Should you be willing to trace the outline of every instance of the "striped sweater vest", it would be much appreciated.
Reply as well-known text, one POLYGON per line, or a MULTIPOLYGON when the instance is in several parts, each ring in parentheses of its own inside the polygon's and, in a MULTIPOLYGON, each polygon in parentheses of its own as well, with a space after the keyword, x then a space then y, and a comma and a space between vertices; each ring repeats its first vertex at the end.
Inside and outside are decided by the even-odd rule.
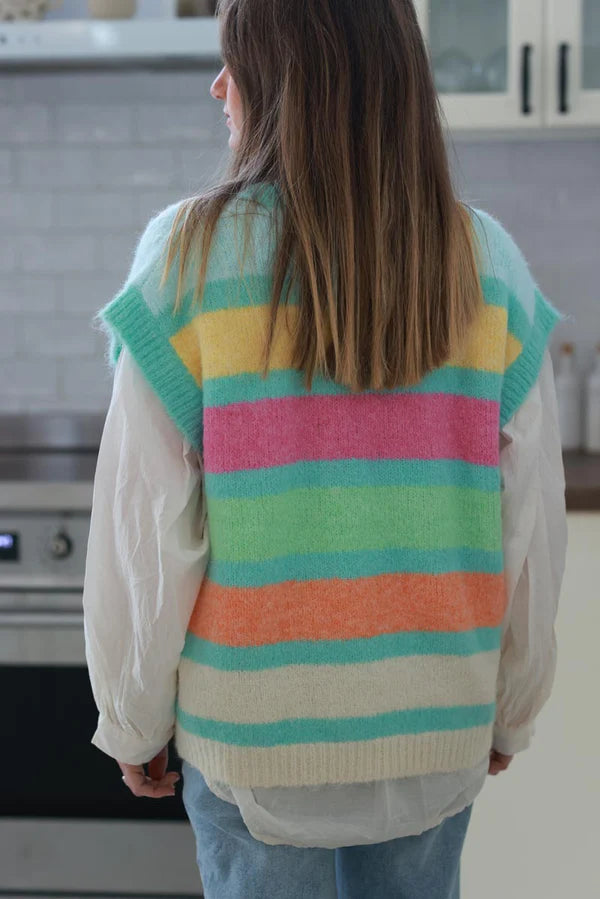
POLYGON ((318 376, 308 392, 291 362, 291 342, 284 316, 297 310, 297 296, 280 309, 268 378, 261 378, 261 356, 268 318, 278 194, 274 186, 258 185, 251 191, 260 204, 252 216, 250 250, 242 260, 243 213, 250 203, 250 190, 229 203, 218 221, 201 308, 192 301, 192 280, 178 313, 172 313, 176 272, 160 287, 166 243, 178 203, 152 219, 138 245, 129 277, 120 291, 96 316, 108 337, 107 362, 113 368, 125 343, 179 431, 202 454, 211 552, 178 663, 177 695, 173 710, 176 752, 210 779, 247 788, 359 782, 463 769, 481 762, 491 748, 502 632, 507 603, 503 567, 499 430, 517 410, 537 378, 550 332, 563 316, 541 293, 517 245, 497 220, 482 210, 472 210, 473 227, 482 252, 481 280, 485 303, 461 352, 414 387, 358 393, 318 376))

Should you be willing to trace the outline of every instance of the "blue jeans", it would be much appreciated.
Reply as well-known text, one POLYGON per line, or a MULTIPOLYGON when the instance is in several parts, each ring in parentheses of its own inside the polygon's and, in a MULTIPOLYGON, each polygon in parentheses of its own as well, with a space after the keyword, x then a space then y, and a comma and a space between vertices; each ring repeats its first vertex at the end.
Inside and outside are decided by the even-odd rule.
POLYGON ((473 804, 422 834, 399 838, 381 843, 328 849, 265 844, 251 836, 236 805, 221 800, 210 791, 200 771, 182 760, 183 802, 196 838, 197 861, 204 888, 205 899, 368 899, 460 899, 460 858, 473 804))

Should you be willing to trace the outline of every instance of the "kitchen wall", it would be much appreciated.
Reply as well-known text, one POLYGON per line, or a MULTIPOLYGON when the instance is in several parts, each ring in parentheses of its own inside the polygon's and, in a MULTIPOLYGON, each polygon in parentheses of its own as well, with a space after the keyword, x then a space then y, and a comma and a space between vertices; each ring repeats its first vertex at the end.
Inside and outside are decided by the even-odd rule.
MULTIPOLYGON (((222 103, 212 100, 207 91, 216 71, 176 72, 131 70, 0 74, 0 380, 0 411, 43 410, 106 410, 110 398, 111 376, 104 360, 104 334, 91 328, 92 315, 115 294, 125 278, 139 234, 153 213, 211 182, 226 165, 228 132, 222 116, 222 103)), ((455 137, 451 160, 461 198, 497 216, 521 247, 544 294, 573 317, 556 332, 551 346, 554 359, 559 341, 572 340, 577 343, 577 361, 582 374, 590 364, 594 345, 600 338, 600 290, 597 273, 600 209, 600 139, 565 140, 486 140, 475 144, 455 137)))

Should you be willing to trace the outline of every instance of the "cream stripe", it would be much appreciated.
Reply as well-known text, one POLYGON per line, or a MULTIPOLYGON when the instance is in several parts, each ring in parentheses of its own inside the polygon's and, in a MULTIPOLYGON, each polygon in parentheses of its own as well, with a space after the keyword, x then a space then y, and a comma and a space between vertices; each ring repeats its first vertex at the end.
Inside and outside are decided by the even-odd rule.
POLYGON ((419 707, 487 704, 494 701, 500 650, 494 650, 465 657, 414 655, 374 662, 345 666, 341 677, 336 677, 338 666, 324 665, 292 665, 260 671, 224 671, 196 663, 184 657, 180 659, 178 703, 183 710, 192 715, 234 723, 268 723, 289 718, 291 712, 298 718, 357 717, 419 707))

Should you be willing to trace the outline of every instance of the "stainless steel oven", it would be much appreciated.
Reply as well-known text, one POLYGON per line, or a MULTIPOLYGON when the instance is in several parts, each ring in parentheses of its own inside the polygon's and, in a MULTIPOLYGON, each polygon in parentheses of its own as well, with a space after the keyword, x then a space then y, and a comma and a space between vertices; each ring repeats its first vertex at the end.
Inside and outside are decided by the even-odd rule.
MULTIPOLYGON (((116 762, 89 743, 98 720, 85 663, 82 594, 94 475, 104 417, 101 415, 0 415, 0 694, 2 701, 0 816, 0 895, 82 897, 202 896, 202 887, 195 860, 194 838, 181 799, 181 780, 175 797, 156 800, 134 797, 122 781, 116 762)), ((181 770, 181 763, 171 743, 169 769, 181 770)))

